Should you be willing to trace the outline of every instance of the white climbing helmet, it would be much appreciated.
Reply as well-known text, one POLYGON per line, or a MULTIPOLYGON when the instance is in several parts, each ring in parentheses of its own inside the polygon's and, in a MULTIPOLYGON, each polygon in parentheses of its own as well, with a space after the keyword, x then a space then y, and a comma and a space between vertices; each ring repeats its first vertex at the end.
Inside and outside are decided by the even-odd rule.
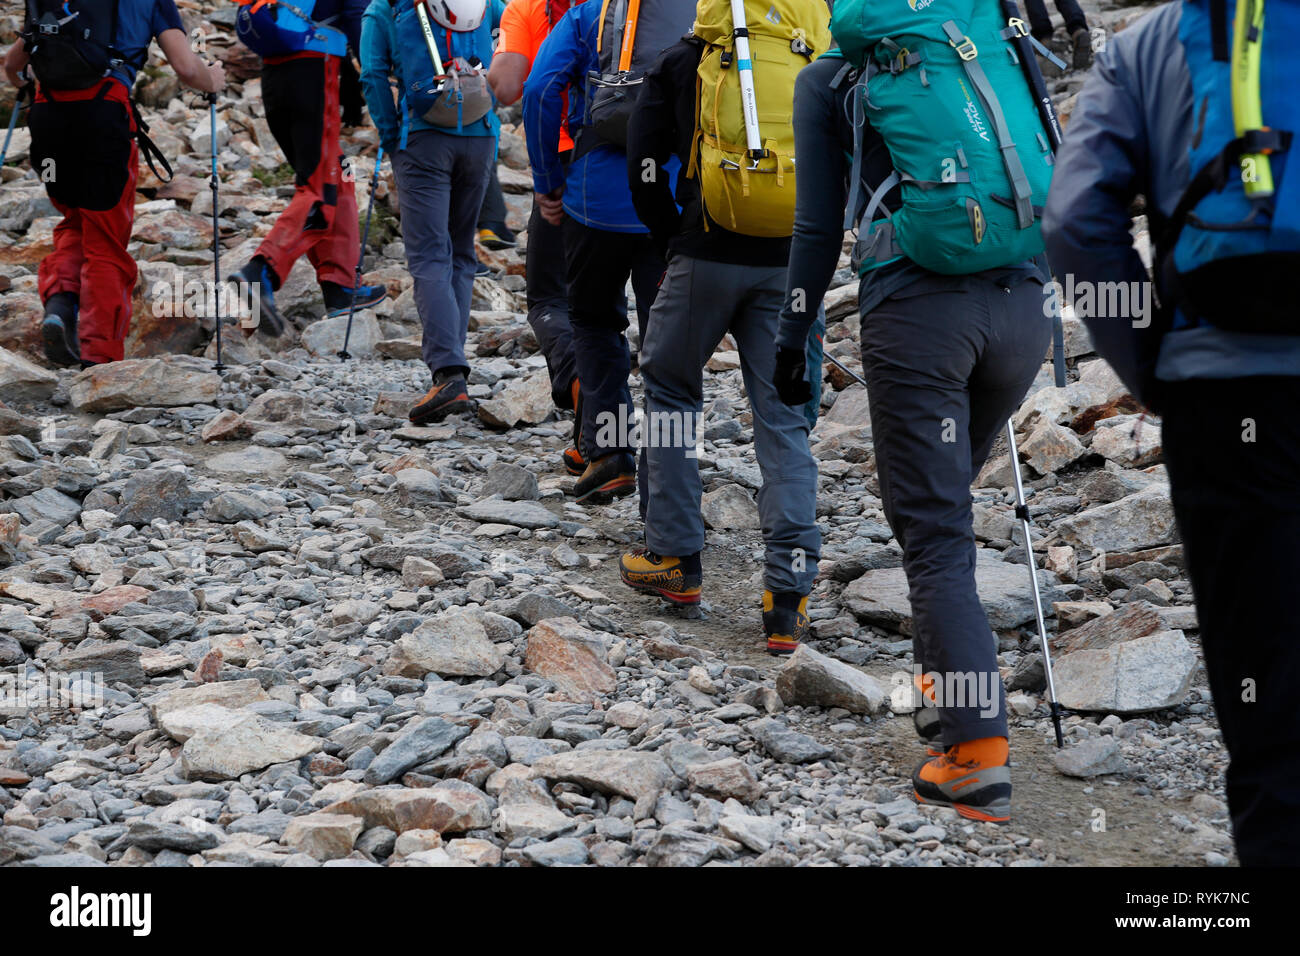
POLYGON ((469 32, 478 28, 483 21, 486 10, 486 0, 425 0, 427 9, 434 20, 444 27, 455 32, 469 32))

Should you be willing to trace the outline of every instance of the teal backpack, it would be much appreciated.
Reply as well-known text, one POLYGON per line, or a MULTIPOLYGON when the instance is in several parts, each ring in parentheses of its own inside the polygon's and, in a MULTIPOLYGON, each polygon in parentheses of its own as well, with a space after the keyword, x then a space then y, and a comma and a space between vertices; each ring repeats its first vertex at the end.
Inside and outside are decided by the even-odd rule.
POLYGON ((837 0, 830 25, 841 56, 859 69, 854 102, 855 148, 845 229, 859 228, 854 254, 860 273, 904 256, 933 272, 964 275, 1023 262, 1043 252, 1040 223, 1052 173, 1052 149, 1020 61, 1027 30, 1019 19, 1008 20, 997 0, 837 0), (873 190, 859 216, 863 117, 883 136, 895 171, 873 190), (902 207, 891 215, 881 202, 893 186, 901 185, 902 207))

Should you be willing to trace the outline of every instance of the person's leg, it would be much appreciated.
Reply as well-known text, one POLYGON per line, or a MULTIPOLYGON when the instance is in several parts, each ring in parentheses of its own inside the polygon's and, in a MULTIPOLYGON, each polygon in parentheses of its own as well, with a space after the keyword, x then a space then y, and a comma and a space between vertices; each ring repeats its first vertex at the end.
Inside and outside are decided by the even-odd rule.
POLYGON ((357 258, 360 251, 355 185, 351 176, 343 177, 340 111, 338 101, 338 84, 339 60, 333 56, 325 59, 324 118, 320 151, 321 160, 318 171, 327 215, 327 226, 313 236, 315 242, 306 250, 309 260, 315 268, 318 282, 330 282, 348 289, 353 285, 357 258))
POLYGON ((64 293, 78 296, 80 292, 81 272, 84 259, 81 216, 81 210, 64 204, 51 197, 51 202, 64 217, 53 229, 52 251, 41 260, 38 269, 38 291, 42 302, 47 302, 54 295, 64 293))
POLYGON ((816 426, 819 416, 823 386, 824 345, 822 340, 826 330, 826 318, 824 305, 820 305, 806 342, 806 360, 808 379, 812 396, 802 409, 810 430, 816 426))
POLYGON ((577 369, 583 394, 583 417, 581 435, 583 456, 590 462, 618 453, 631 455, 630 431, 634 416, 628 381, 630 358, 626 337, 627 317, 622 294, 630 270, 635 237, 594 229, 566 216, 563 229, 570 299, 570 312, 577 369))
POLYGON ((452 279, 452 249, 448 226, 453 158, 443 142, 453 138, 434 131, 418 131, 410 135, 407 147, 392 155, 397 181, 402 233, 408 268, 414 282, 413 293, 422 328, 422 356, 431 374, 449 366, 464 367, 463 340, 457 335, 459 309, 452 279))
POLYGON ((132 309, 132 295, 138 272, 135 260, 127 251, 133 224, 139 148, 132 142, 127 183, 116 206, 107 210, 80 210, 83 257, 80 284, 82 292, 78 326, 81 358, 83 362, 100 363, 122 360, 124 356, 124 341, 128 332, 132 309))
POLYGON ((1029 21, 1032 36, 1040 41, 1045 43, 1052 35, 1054 30, 1051 19, 1046 6, 1046 0, 1024 0, 1024 7, 1029 21))
POLYGON ((574 408, 573 387, 577 374, 569 312, 562 228, 550 224, 541 216, 539 207, 534 203, 528 224, 526 258, 526 293, 528 308, 528 321, 537 339, 548 366, 553 400, 558 408, 570 409, 574 408))
POLYGON ((1224 741, 1230 757, 1225 783, 1239 857, 1244 866, 1293 865, 1300 856, 1300 711, 1292 689, 1300 682, 1300 622, 1290 598, 1300 571, 1300 377, 1190 381, 1169 384, 1168 406, 1163 421, 1163 446, 1171 483, 1172 498, 1196 602, 1206 668, 1224 741))
POLYGON ((1063 18, 1067 34, 1072 36, 1079 30, 1088 31, 1087 20, 1078 0, 1054 0, 1056 8, 1063 18))
POLYGON ((495 138, 488 136, 444 138, 454 140, 455 160, 452 170, 450 200, 447 226, 451 242, 452 278, 456 303, 456 334, 461 368, 468 374, 468 364, 464 355, 464 344, 468 329, 477 259, 474 247, 475 225, 491 171, 496 169, 492 161, 495 154, 495 138))
POLYGON ((706 533, 700 510, 702 486, 696 454, 696 435, 703 404, 703 376, 705 364, 726 332, 739 297, 719 273, 725 266, 680 255, 673 257, 650 314, 646 338, 642 346, 640 367, 645 393, 645 486, 643 494, 646 545, 660 555, 693 555, 703 548, 706 533))
MULTIPOLYGON (((273 271, 273 286, 277 290, 290 273, 295 262, 328 233, 337 208, 341 172, 333 159, 338 147, 339 118, 337 109, 326 115, 328 58, 305 57, 264 66, 262 80, 268 125, 295 172, 295 194, 254 253, 273 271), (329 128, 334 130, 332 146, 327 146, 329 128)), ((347 269, 345 281, 350 284, 351 267, 347 269)))
POLYGON ((488 249, 501 249, 513 246, 515 237, 506 224, 507 210, 500 182, 496 163, 492 162, 489 176, 476 218, 476 227, 480 232, 480 239, 488 249))
POLYGON ((984 352, 970 379, 970 421, 969 425, 972 477, 984 466, 996 438, 1003 433, 1009 418, 1022 403, 1040 368, 1051 339, 1053 319, 1043 314, 1044 292, 1039 282, 1025 281, 1007 289, 985 282, 984 294, 988 302, 991 322, 990 345, 984 352))
POLYGON ((970 379, 988 342, 989 317, 980 279, 936 276, 912 283, 863 318, 861 336, 865 377, 868 381, 874 449, 882 486, 887 486, 886 515, 903 549, 914 622, 915 660, 924 672, 936 672, 963 686, 998 690, 994 701, 948 700, 939 712, 945 745, 1007 735, 994 640, 975 586, 975 543, 971 516, 970 379))
POLYGON ((765 546, 764 578, 767 589, 778 594, 808 595, 816 575, 820 551, 820 534, 816 524, 817 468, 808 446, 809 427, 802 408, 785 405, 773 385, 775 358, 774 342, 784 294, 785 270, 747 266, 726 266, 737 277, 722 290, 740 303, 729 326, 739 350, 743 379, 753 415, 754 447, 764 482, 757 499, 765 546))

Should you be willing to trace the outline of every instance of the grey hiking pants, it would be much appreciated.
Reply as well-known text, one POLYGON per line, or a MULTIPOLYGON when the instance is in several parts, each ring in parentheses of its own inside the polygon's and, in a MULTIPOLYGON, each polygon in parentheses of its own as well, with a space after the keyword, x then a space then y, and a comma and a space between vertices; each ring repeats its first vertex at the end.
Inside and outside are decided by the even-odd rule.
POLYGON ((887 519, 903 551, 914 623, 914 659, 924 673, 938 673, 944 686, 956 689, 939 710, 944 744, 1007 734, 1005 695, 998 672, 995 641, 976 589, 970 485, 1043 362, 1052 330, 1040 282, 1029 280, 1006 288, 983 274, 964 276, 928 275, 901 288, 861 318, 862 360, 868 387, 876 465, 887 519))
POLYGON ((672 258, 651 311, 639 362, 647 399, 643 443, 649 445, 645 508, 646 544, 654 552, 676 556, 701 551, 706 533, 700 510, 702 487, 693 439, 702 415, 704 366, 728 331, 737 342, 744 382, 753 412, 754 445, 763 481, 757 500, 765 546, 765 585, 774 592, 809 593, 817 568, 821 538, 816 523, 817 470, 808 445, 809 426, 802 409, 784 405, 773 386, 777 321, 784 296, 785 268, 729 264, 695 259, 680 254, 672 258))
POLYGON ((430 129, 411 132, 406 148, 396 151, 392 158, 397 181, 402 233, 409 270, 414 280, 414 296, 422 327, 422 356, 431 373, 450 368, 469 369, 464 350, 470 314, 472 291, 477 262, 474 244, 477 217, 489 179, 496 148, 494 136, 457 136, 430 129))

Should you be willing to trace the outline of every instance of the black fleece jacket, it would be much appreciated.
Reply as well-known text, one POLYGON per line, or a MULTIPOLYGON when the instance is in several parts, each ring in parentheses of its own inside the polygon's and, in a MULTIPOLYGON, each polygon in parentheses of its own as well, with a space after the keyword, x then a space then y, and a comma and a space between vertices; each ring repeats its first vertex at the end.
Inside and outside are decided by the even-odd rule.
POLYGON ((696 72, 704 46, 699 39, 689 35, 664 51, 645 77, 628 130, 628 180, 635 209, 665 259, 676 253, 710 261, 771 267, 785 265, 789 256, 790 238, 751 237, 726 230, 709 217, 707 230, 698 179, 686 176, 696 124, 696 72), (662 169, 673 154, 682 162, 677 179, 676 200, 662 169))

